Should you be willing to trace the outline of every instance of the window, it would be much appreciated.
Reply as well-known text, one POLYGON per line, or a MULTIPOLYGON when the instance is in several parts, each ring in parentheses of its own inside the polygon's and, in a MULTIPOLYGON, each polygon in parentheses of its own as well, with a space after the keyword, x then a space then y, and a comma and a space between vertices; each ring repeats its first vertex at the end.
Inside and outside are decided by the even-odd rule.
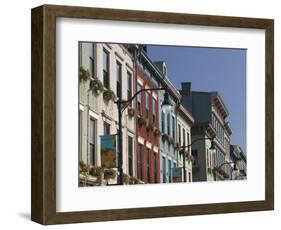
POLYGON ((128 137, 128 170, 129 176, 133 176, 133 138, 129 136, 128 137))
POLYGON ((188 173, 189 177, 189 182, 192 182, 192 177, 190 172, 188 173))
POLYGON ((122 66, 117 60, 116 65, 116 94, 119 99, 123 98, 122 97, 122 66))
POLYGON ((146 95, 146 117, 149 118, 149 94, 147 91, 145 95, 146 95))
POLYGON ((186 145, 186 135, 184 127, 182 130, 183 134, 183 145, 186 145))
POLYGON ((106 122, 104 122, 104 135, 110 135, 110 124, 109 124, 106 122))
POLYGON ((161 127, 162 133, 165 133, 165 114, 162 110, 161 115, 161 127))
POLYGON ((103 83, 104 87, 108 89, 110 88, 109 77, 109 55, 108 50, 107 52, 104 48, 103 53, 103 83))
POLYGON ((168 165, 169 179, 169 183, 173 182, 172 181, 172 164, 171 160, 168 160, 168 165))
POLYGON ((94 74, 94 63, 95 65, 94 58, 94 43, 91 44, 92 48, 89 58, 90 66, 90 71, 92 75, 93 78, 94 74))
MULTIPOLYGON (((129 72, 127 72, 127 100, 129 100, 132 96, 132 74, 129 72)), ((132 108, 132 102, 131 100, 130 105, 132 108)))
POLYGON ((82 44, 84 43, 80 42, 79 43, 79 66, 82 66, 82 44))
POLYGON ((157 153, 154 153, 154 183, 157 183, 158 179, 157 172, 158 172, 157 157, 157 153))
MULTIPOLYGON (((190 135, 187 131, 187 145, 190 145, 190 135)), ((188 154, 190 153, 191 146, 190 148, 189 146, 188 151, 189 151, 188 154)))
POLYGON ((166 161, 165 157, 162 157, 162 169, 163 183, 166 183, 166 161))
POLYGON ((176 117, 172 116, 172 136, 174 140, 175 138, 175 118, 176 117))
MULTIPOLYGON (((175 173, 175 169, 177 168, 177 165, 174 161, 173 166, 174 171, 171 172, 174 173, 175 173)), ((172 179, 173 181, 173 176, 175 175, 172 175, 172 179)))
POLYGON ((138 146, 139 150, 138 159, 137 163, 138 161, 138 178, 141 180, 143 180, 143 147, 140 143, 138 146))
POLYGON ((170 137, 170 113, 168 113, 167 116, 167 133, 170 137))
POLYGON ((147 155, 146 153, 147 159, 147 163, 146 161, 147 169, 147 183, 151 183, 150 178, 150 149, 147 148, 147 155))
POLYGON ((181 126, 182 125, 178 124, 178 137, 179 141, 178 139, 180 145, 182 145, 181 140, 181 126))
POLYGON ((153 97, 153 102, 152 100, 153 104, 153 117, 152 117, 154 125, 156 122, 156 101, 153 97))
POLYGON ((198 154, 197 150, 192 150, 192 155, 194 159, 193 163, 192 164, 193 167, 197 167, 198 165, 198 154))
MULTIPOLYGON (((142 92, 138 94, 137 97, 137 109, 140 114, 142 110, 141 106, 142 102, 142 101, 142 92)), ((137 92, 141 91, 142 87, 140 84, 137 84, 137 92)))
POLYGON ((207 168, 211 168, 210 163, 210 157, 208 148, 207 147, 206 152, 207 164, 207 168))
POLYGON ((95 120, 91 118, 90 120, 89 135, 89 157, 88 155, 89 163, 90 165, 94 165, 95 164, 96 146, 96 120, 95 120))

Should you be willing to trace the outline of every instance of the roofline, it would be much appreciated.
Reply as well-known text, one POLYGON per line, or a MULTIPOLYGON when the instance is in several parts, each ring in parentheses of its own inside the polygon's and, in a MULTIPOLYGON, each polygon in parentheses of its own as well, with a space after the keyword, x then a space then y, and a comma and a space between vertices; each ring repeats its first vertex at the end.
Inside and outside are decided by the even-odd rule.
POLYGON ((229 114, 229 112, 222 98, 219 94, 218 92, 212 92, 210 93, 213 94, 215 93, 215 98, 218 98, 219 101, 226 113, 226 118, 229 114))
POLYGON ((186 117, 187 118, 188 118, 191 124, 194 124, 195 120, 194 118, 188 110, 181 104, 180 103, 179 111, 183 113, 186 117))

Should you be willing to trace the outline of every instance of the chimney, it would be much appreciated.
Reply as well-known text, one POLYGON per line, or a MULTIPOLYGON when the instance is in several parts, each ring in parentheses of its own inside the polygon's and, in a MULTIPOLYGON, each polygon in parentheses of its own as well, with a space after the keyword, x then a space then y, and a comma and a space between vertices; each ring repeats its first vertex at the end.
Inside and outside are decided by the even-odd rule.
POLYGON ((181 83, 182 89, 181 90, 182 94, 189 96, 191 95, 191 82, 183 82, 181 83))
POLYGON ((192 103, 191 86, 191 82, 182 82, 181 84, 182 90, 181 88, 180 93, 182 97, 181 96, 181 101, 183 105, 188 111, 192 113, 192 103))

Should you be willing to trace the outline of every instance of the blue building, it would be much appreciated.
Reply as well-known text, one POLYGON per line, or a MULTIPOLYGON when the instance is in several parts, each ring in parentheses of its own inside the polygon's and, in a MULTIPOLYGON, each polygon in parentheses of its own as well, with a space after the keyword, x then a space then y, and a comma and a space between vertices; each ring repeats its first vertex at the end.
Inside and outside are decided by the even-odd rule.
MULTIPOLYGON (((159 126, 162 134, 160 142, 160 167, 161 183, 167 183, 178 182, 183 181, 183 154, 184 153, 180 154, 179 147, 187 144, 191 142, 191 127, 194 121, 192 115, 180 104, 181 96, 178 90, 173 85, 169 80, 167 74, 167 67, 165 62, 155 62, 155 64, 165 77, 162 83, 162 87, 166 87, 170 97, 172 105, 170 110, 165 110, 160 107, 164 99, 164 91, 159 91, 159 97, 160 101, 159 105, 160 117, 159 116, 160 125, 159 126)), ((186 154, 186 171, 186 175, 188 175, 188 181, 192 182, 192 166, 188 151, 186 154)))

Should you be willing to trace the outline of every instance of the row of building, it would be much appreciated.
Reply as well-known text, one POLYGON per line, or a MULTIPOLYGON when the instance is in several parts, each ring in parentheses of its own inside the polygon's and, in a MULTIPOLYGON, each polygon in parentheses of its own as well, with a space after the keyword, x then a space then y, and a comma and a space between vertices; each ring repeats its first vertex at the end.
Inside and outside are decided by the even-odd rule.
MULTIPOLYGON (((140 92, 124 109, 122 118, 123 150, 122 157, 123 161, 124 183, 162 183, 223 180, 234 179, 246 179, 246 156, 240 147, 236 145, 231 145, 231 139, 232 129, 226 120, 229 112, 218 92, 202 92, 192 91, 190 82, 183 83, 179 91, 169 80, 166 63, 162 61, 154 62, 149 58, 146 45, 127 45, 102 43, 80 42, 79 49, 79 137, 80 185, 98 185, 103 183, 105 177, 101 153, 101 136, 118 134, 118 111, 115 101, 119 99, 126 100, 131 98, 137 92, 144 89, 163 88, 167 90, 151 90, 140 92), (168 92, 172 104, 171 109, 167 110, 161 106, 165 92, 168 92), (216 150, 214 154, 210 151, 212 138, 216 150), (181 146, 189 146, 184 153, 181 146), (234 168, 231 162, 237 162, 234 168), (233 170, 238 166, 238 170, 233 170), (99 180, 99 175, 103 175, 99 180)), ((108 177, 107 184, 118 184, 118 157, 116 157, 116 168, 113 168, 117 173, 107 172, 108 177)), ((120 154, 116 146, 116 155, 120 154)))

